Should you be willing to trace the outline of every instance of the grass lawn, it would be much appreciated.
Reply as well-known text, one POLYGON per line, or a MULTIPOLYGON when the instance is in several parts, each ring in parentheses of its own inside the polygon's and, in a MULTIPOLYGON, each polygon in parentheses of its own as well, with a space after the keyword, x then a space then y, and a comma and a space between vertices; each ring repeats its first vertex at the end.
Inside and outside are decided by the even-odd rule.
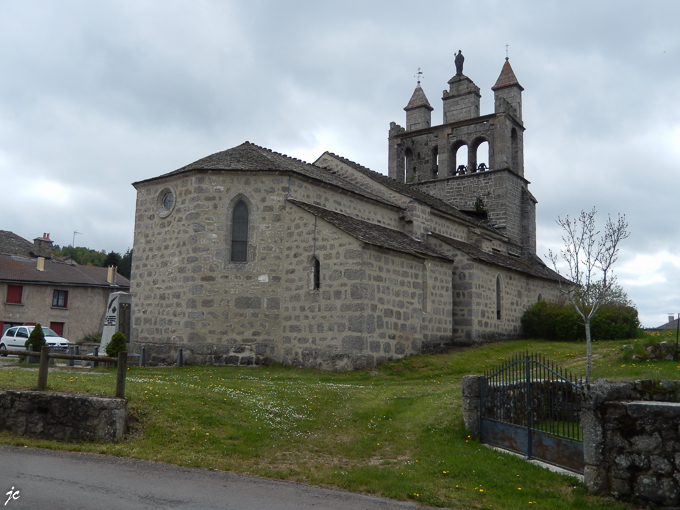
MULTIPOLYGON (((325 372, 280 366, 248 367, 129 368, 126 392, 134 419, 131 433, 120 444, 38 442, 1 432, 0 443, 102 453, 333 487, 398 499, 412 499, 429 505, 462 508, 622 509, 626 506, 590 496, 580 482, 530 464, 515 456, 494 451, 467 437, 462 421, 460 384, 464 374, 480 374, 520 351, 539 352, 579 375, 585 369, 585 343, 510 341, 438 355, 410 357, 361 372, 325 372)), ((672 361, 642 362, 624 361, 619 347, 624 344, 644 345, 649 339, 593 343, 593 378, 624 379, 678 379, 680 364, 672 361)), ((53 390, 112 395, 115 389, 115 370, 51 368, 47 387, 53 390)), ((37 370, 11 365, 0 370, 0 388, 34 388, 37 383, 37 370)))

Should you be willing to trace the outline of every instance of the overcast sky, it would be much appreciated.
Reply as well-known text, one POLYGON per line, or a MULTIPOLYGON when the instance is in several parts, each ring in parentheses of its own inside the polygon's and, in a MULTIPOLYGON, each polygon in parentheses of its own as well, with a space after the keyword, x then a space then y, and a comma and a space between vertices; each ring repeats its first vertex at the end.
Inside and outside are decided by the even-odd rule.
POLYGON ((561 246, 561 233, 554 220, 596 206, 601 225, 608 215, 626 214, 632 236, 623 243, 616 271, 647 327, 667 322, 667 312, 680 312, 680 225, 677 212, 680 202, 680 1, 445 0, 325 1, 248 0, 62 1, 0 0, 0 226, 30 240, 47 231, 58 245, 74 245, 123 253, 133 245, 135 191, 130 183, 177 169, 202 157, 247 141, 312 162, 326 149, 381 172, 387 172, 387 136, 390 120, 405 125, 405 107, 413 91, 418 67, 424 74, 422 85, 434 109, 433 123, 442 123, 441 93, 455 72, 454 51, 463 50, 466 74, 482 89, 482 114, 493 113, 492 87, 500 73, 508 43, 510 62, 524 90, 525 175, 537 200, 538 255, 561 246))

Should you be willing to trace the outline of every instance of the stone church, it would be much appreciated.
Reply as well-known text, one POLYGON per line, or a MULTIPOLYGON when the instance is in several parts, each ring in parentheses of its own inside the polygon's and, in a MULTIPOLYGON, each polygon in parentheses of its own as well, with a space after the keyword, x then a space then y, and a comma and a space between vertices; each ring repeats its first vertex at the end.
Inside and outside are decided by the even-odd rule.
POLYGON ((187 363, 259 364, 273 362, 333 369, 366 368, 390 359, 464 345, 518 337, 522 312, 539 299, 558 300, 557 276, 536 255, 535 200, 525 177, 523 155, 522 89, 507 58, 493 89, 495 110, 492 114, 480 115, 480 89, 463 72, 463 56, 456 55, 456 71, 443 95, 443 124, 432 126, 430 103, 419 83, 406 107, 406 128, 391 122, 387 176, 327 151, 311 165, 248 142, 204 158, 169 173, 134 183, 137 193, 132 281, 133 343, 137 352, 144 345, 149 362, 172 362, 181 347, 187 363))

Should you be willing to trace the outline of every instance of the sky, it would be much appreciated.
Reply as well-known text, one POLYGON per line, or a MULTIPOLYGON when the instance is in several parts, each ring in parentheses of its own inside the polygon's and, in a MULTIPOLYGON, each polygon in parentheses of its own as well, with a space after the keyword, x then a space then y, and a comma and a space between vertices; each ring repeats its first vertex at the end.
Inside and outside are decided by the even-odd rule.
POLYGON ((433 108, 432 123, 442 123, 441 92, 455 73, 454 55, 460 48, 465 56, 464 73, 482 89, 481 114, 493 113, 492 90, 507 53, 523 92, 525 176, 537 201, 537 252, 540 257, 563 246, 557 217, 577 217, 581 211, 596 208, 598 224, 603 227, 607 216, 625 215, 631 236, 622 243, 615 273, 639 311, 643 326, 659 326, 680 310, 680 225, 678 221, 680 146, 680 1, 574 0, 470 0, 362 0, 186 0, 126 1, 0 0, 0 230, 8 230, 30 240, 48 232, 55 243, 123 253, 133 246, 135 191, 131 183, 172 171, 203 157, 248 141, 311 163, 325 151, 336 153, 377 171, 387 173, 387 138, 390 121, 405 125, 404 109, 415 87, 418 69, 422 70, 422 86, 433 108))

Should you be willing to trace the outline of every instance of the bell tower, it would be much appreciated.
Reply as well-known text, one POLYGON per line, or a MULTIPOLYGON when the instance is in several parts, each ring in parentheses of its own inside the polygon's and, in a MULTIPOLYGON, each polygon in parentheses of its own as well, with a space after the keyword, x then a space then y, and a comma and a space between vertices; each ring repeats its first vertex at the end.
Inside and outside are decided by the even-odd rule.
POLYGON ((528 189, 529 182, 524 178, 522 100, 523 87, 519 83, 507 57, 496 82, 492 88, 494 95, 494 113, 480 115, 480 89, 471 79, 463 74, 464 58, 460 50, 455 57, 456 74, 448 81, 449 88, 442 93, 443 124, 436 126, 430 124, 432 109, 419 82, 406 108, 406 129, 392 121, 389 132, 389 176, 400 182, 416 186, 477 218, 482 217, 492 226, 507 236, 515 254, 530 252, 535 253, 535 199, 528 189))

